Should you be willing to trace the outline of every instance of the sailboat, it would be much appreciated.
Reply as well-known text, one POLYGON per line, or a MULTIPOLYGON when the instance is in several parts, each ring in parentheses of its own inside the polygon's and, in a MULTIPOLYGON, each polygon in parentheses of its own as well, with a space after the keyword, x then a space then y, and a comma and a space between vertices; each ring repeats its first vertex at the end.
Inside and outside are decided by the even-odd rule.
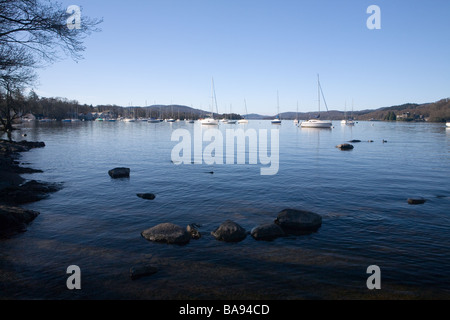
MULTIPOLYGON (((303 121, 301 124, 302 129, 303 128, 331 128, 332 126, 332 122, 327 120, 320 120, 320 103, 321 93, 323 97, 322 87, 321 89, 319 74, 318 76, 318 102, 319 114, 317 118, 315 119, 311 119, 307 121, 303 121)), ((326 102, 324 98, 324 100, 326 106, 326 102)))
POLYGON ((344 125, 352 126, 356 124, 354 123, 353 118, 353 101, 352 103, 352 115, 351 119, 348 119, 347 116, 346 107, 345 110, 345 119, 341 121, 341 124, 344 125))
MULTIPOLYGON (((215 119, 214 118, 214 113, 213 111, 214 101, 217 109, 217 100, 215 95, 214 80, 213 78, 212 80, 212 98, 211 109, 211 113, 210 117, 206 118, 201 120, 201 124, 204 125, 213 125, 217 126, 219 123, 219 121, 215 119)), ((218 114, 218 111, 217 112, 218 114)))
MULTIPOLYGON (((248 120, 244 118, 245 119, 242 119, 238 120, 238 124, 248 124, 249 122, 248 120)), ((246 113, 246 116, 248 116, 248 113, 246 101, 244 98, 245 109, 246 113)))
POLYGON ((232 110, 232 106, 230 103, 230 119, 227 119, 227 122, 225 123, 230 124, 236 124, 237 121, 232 119, 232 113, 233 115, 232 110))
POLYGON ((277 111, 278 111, 277 115, 275 119, 271 121, 273 125, 274 124, 281 124, 280 114, 279 107, 279 95, 277 91, 277 111))
POLYGON ((297 109, 296 120, 295 118, 294 123, 296 126, 299 122, 298 115, 298 109, 299 105, 298 104, 298 100, 297 102, 297 109))

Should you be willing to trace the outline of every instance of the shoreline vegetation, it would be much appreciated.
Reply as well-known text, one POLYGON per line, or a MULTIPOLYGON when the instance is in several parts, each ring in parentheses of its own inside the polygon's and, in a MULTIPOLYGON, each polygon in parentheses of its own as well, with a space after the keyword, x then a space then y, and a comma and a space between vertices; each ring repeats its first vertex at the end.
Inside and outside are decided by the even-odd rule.
MULTIPOLYGON (((38 121, 44 122, 55 121, 65 121, 70 120, 83 121, 133 119, 164 119, 187 120, 197 120, 209 116, 210 112, 182 105, 156 105, 141 107, 125 107, 114 105, 99 105, 95 106, 85 104, 81 105, 78 101, 61 98, 50 98, 40 97, 32 90, 27 97, 22 95, 18 97, 20 108, 16 110, 15 123, 38 121)), ((370 110, 354 111, 347 117, 359 121, 402 121, 425 122, 443 122, 450 121, 450 102, 448 97, 435 102, 423 104, 415 104, 409 103, 401 105, 370 110)), ((218 114, 214 113, 214 118, 235 120, 246 119, 258 120, 273 119, 273 116, 260 115, 255 113, 246 115, 231 113, 218 114)), ((301 113, 291 112, 280 113, 281 118, 285 120, 302 119, 310 119, 318 116, 318 112, 305 112, 301 113)), ((340 120, 345 119, 347 115, 344 111, 332 110, 320 114, 322 120, 340 120)))
POLYGON ((41 173, 42 171, 26 167, 22 167, 19 160, 20 153, 28 151, 35 148, 41 148, 45 147, 45 143, 41 142, 36 142, 22 141, 16 142, 4 140, 0 140, 0 238, 9 237, 18 233, 25 232, 28 224, 32 222, 40 213, 35 211, 24 209, 20 207, 21 205, 34 202, 39 201, 47 197, 50 193, 57 192, 62 186, 60 185, 32 180, 28 181, 21 177, 21 174, 41 173))

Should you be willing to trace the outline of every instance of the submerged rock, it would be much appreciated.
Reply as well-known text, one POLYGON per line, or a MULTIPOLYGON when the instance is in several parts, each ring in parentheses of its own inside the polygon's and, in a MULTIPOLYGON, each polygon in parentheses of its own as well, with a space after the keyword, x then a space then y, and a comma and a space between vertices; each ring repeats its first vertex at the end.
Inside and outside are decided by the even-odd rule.
POLYGON ((350 144, 341 144, 335 147, 338 148, 342 150, 350 150, 354 149, 354 146, 350 144))
POLYGON ((321 227, 322 223, 322 217, 315 213, 303 210, 285 209, 279 213, 275 223, 279 225, 285 232, 290 233, 304 233, 315 232, 321 227))
POLYGON ((230 220, 227 220, 218 227, 215 231, 211 232, 211 233, 215 238, 217 240, 227 242, 239 242, 243 240, 247 237, 247 233, 246 230, 236 223, 230 220))
POLYGON ((5 234, 11 232, 21 232, 26 230, 26 226, 34 220, 40 213, 35 211, 23 209, 24 208, 15 207, 0 205, 0 234, 5 234))
POLYGON ((132 171, 128 168, 116 168, 111 170, 107 173, 109 174, 111 178, 115 179, 122 178, 129 178, 130 176, 130 171, 132 171))
POLYGON ((279 237, 285 236, 285 233, 282 228, 278 225, 274 223, 270 223, 272 224, 267 224, 256 227, 251 231, 251 236, 256 240, 270 241, 275 239, 279 237))
POLYGON ((160 242, 170 244, 187 244, 191 238, 191 234, 185 229, 177 225, 170 223, 164 223, 148 229, 142 232, 141 235, 146 239, 150 241, 156 242, 160 242))
POLYGON ((426 201, 426 199, 422 198, 411 198, 407 200, 408 202, 408 204, 413 205, 417 205, 424 204, 426 201))
POLYGON ((146 194, 137 194, 138 197, 146 200, 153 200, 157 197, 153 194, 149 193, 144 193, 146 194))
POLYGON ((130 268, 130 277, 132 280, 136 280, 143 277, 152 275, 158 272, 157 268, 151 265, 143 264, 139 265, 136 265, 130 268))

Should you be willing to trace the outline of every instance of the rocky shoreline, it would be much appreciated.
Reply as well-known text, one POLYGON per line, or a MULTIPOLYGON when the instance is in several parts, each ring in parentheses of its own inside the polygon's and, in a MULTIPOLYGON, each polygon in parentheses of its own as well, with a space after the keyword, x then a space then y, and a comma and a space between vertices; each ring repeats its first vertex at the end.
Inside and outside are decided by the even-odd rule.
POLYGON ((28 151, 32 149, 45 147, 45 142, 37 142, 21 141, 17 142, 4 140, 0 140, 0 237, 7 237, 16 233, 26 231, 27 226, 41 213, 21 208, 20 205, 39 201, 45 198, 51 193, 55 192, 61 189, 61 185, 35 181, 27 181, 19 175, 24 174, 40 173, 42 171, 20 166, 20 153, 28 151))

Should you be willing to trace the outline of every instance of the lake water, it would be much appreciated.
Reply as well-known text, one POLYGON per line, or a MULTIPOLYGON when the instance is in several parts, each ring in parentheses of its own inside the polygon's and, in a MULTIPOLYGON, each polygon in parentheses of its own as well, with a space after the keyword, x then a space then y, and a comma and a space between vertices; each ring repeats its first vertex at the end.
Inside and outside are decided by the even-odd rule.
POLYGON ((173 164, 170 153, 177 143, 170 140, 175 129, 186 129, 193 133, 201 124, 175 123, 101 123, 97 122, 25 124, 15 138, 26 132, 28 140, 45 142, 47 147, 22 154, 21 161, 34 168, 44 170, 43 174, 23 175, 28 179, 62 183, 64 188, 43 201, 25 206, 41 213, 25 233, 0 241, 0 299, 356 299, 407 299, 450 298, 450 130, 441 124, 413 123, 361 122, 350 128, 335 121, 333 130, 297 128, 291 120, 274 127, 269 121, 250 121, 249 125, 219 125, 219 131, 234 128, 279 130, 279 170, 277 175, 265 176, 260 174, 261 165, 223 165, 173 164), (280 238, 270 242, 256 241, 250 236, 240 243, 224 243, 215 240, 209 233, 229 218, 250 231, 255 226, 272 222, 280 211, 287 208, 305 209, 323 215, 323 225, 316 234, 280 238), (184 226, 191 223, 199 224, 203 237, 184 246, 150 243, 139 235, 144 230, 165 221, 184 226), (154 275, 134 281, 129 278, 129 268, 140 263, 151 263, 160 270, 154 275), (74 264, 81 268, 82 290, 68 291, 66 268, 74 264), (366 283, 370 264, 381 268, 381 290, 368 290, 366 283), (122 166, 131 168, 131 179, 112 180, 107 170, 122 166), (341 151, 334 146, 355 139, 361 140, 352 151, 341 151), (408 205, 407 198, 424 197, 428 202, 416 206, 408 205), (156 193, 155 201, 141 200, 136 193, 156 193))

